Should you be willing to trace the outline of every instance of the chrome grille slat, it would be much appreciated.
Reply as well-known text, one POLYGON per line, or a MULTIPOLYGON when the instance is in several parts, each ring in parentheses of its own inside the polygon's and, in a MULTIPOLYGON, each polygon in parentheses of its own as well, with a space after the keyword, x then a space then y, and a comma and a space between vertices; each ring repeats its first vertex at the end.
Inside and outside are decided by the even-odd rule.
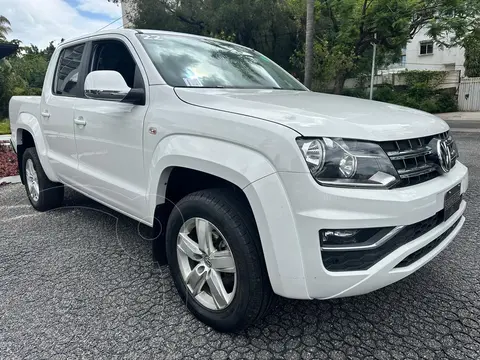
POLYGON ((397 170, 398 173, 401 179, 405 179, 423 175, 436 171, 436 168, 432 165, 427 165, 429 164, 417 167, 416 167, 409 169, 401 169, 397 170))
POLYGON ((422 147, 424 148, 415 149, 400 151, 393 151, 387 152, 387 154, 390 158, 392 160, 399 160, 412 158, 421 157, 426 157, 426 156, 431 154, 432 153, 432 149, 428 147, 422 147))
POLYGON ((428 146, 431 140, 435 138, 442 140, 446 140, 449 147, 452 152, 452 158, 454 166, 459 154, 455 151, 454 140, 447 131, 436 135, 402 140, 397 140, 386 142, 382 142, 381 145, 397 171, 401 181, 396 187, 402 187, 414 185, 422 183, 441 175, 438 171, 438 161, 431 156, 435 150, 428 146))

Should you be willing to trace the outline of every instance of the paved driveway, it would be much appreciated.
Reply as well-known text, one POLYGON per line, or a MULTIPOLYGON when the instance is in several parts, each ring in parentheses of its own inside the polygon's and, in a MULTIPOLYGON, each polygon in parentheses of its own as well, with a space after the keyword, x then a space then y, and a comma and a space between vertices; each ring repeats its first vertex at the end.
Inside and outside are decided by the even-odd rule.
POLYGON ((261 359, 281 358, 290 359, 421 359, 462 358, 478 359, 480 355, 480 204, 479 133, 457 133, 462 160, 471 168, 471 186, 466 198, 469 202, 465 227, 454 243, 432 262, 410 277, 385 289, 360 297, 330 301, 296 301, 281 299, 278 305, 264 321, 242 333, 234 335, 216 333, 193 318, 179 300, 166 267, 159 267, 151 262, 150 242, 138 235, 136 223, 73 192, 68 192, 65 207, 45 214, 36 213, 27 204, 23 189, 20 185, 10 185, 0 188, 0 358, 62 359, 73 358, 121 358, 162 359, 166 358, 261 359))

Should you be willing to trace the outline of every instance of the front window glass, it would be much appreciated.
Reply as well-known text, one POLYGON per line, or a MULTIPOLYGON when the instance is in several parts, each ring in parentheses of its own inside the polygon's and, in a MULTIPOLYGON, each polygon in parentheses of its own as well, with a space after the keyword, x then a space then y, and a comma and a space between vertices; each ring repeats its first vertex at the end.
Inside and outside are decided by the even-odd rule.
POLYGON ((177 87, 228 88, 282 89, 291 90, 306 90, 298 81, 273 62, 259 53, 247 48, 230 43, 207 38, 169 34, 138 34, 139 38, 157 69, 168 84, 177 87))

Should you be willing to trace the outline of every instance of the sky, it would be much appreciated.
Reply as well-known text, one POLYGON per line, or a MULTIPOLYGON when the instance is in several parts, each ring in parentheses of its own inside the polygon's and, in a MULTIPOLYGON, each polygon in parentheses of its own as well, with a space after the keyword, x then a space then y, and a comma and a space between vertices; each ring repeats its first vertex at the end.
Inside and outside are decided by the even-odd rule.
MULTIPOLYGON (((120 6, 104 0, 0 0, 0 14, 6 17, 11 23, 12 32, 7 35, 7 40, 18 39, 25 45, 33 44, 41 48, 46 47, 52 39, 56 46, 62 38, 67 39, 96 31, 122 16, 120 6)), ((106 28, 119 28, 122 24, 122 18, 106 28)))

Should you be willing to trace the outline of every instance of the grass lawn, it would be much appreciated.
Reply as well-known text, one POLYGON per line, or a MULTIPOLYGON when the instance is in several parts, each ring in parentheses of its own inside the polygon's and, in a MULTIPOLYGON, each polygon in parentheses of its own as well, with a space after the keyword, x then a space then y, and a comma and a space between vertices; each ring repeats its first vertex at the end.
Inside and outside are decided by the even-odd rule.
POLYGON ((5 119, 6 120, 0 120, 0 135, 9 134, 10 134, 10 125, 9 121, 5 119))

